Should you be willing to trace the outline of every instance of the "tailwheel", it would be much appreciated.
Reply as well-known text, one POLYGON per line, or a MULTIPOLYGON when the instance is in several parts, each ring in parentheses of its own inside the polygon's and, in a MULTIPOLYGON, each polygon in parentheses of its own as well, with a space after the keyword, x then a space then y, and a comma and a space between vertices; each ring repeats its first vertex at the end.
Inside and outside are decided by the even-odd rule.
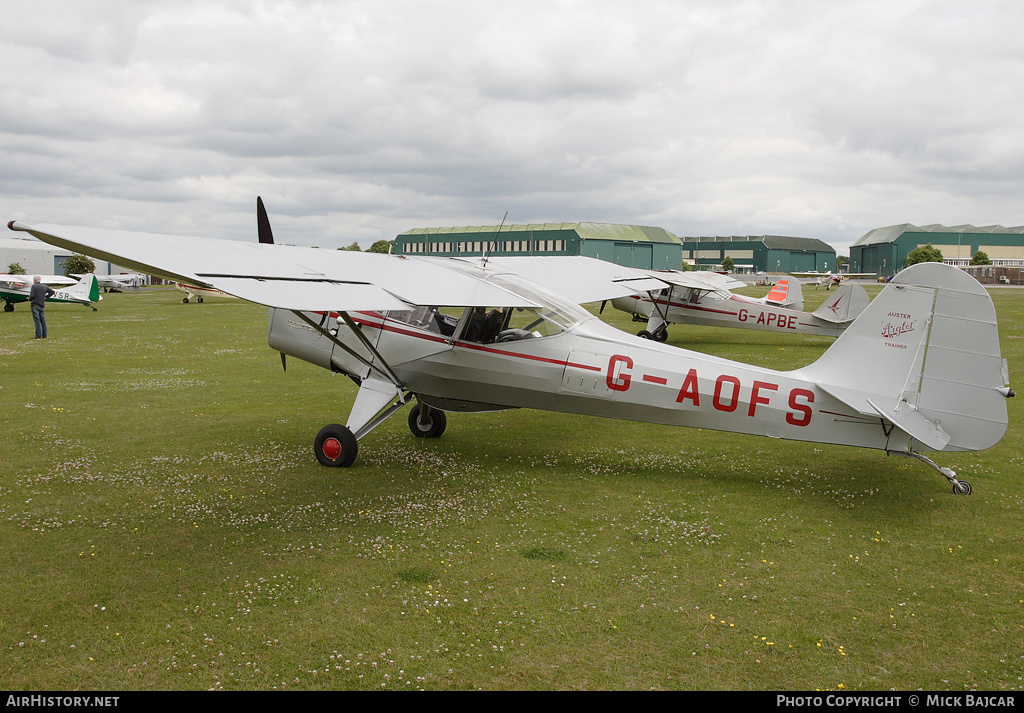
POLYGON ((954 495, 970 495, 972 491, 972 487, 967 481, 961 480, 956 477, 956 472, 950 468, 940 466, 926 456, 913 451, 887 451, 887 454, 915 458, 926 464, 934 469, 951 483, 954 495))
POLYGON ((351 430, 344 426, 337 424, 331 424, 322 428, 317 435, 314 444, 314 451, 319 462, 323 465, 330 467, 348 467, 355 461, 358 450, 358 443, 351 430))
POLYGON ((415 437, 436 438, 441 436, 446 428, 446 417, 445 412, 422 404, 418 404, 411 409, 408 421, 410 429, 415 437))

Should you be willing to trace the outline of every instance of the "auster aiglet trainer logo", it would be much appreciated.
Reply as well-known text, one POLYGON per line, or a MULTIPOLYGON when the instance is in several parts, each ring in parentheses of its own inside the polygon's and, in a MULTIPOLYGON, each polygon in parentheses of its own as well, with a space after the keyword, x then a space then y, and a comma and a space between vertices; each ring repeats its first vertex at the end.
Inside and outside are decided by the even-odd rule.
MULTIPOLYGON (((911 315, 898 312, 888 312, 886 324, 881 329, 880 335, 887 340, 895 339, 905 334, 915 331, 916 321, 911 315)), ((906 349, 905 345, 891 344, 889 345, 906 349)))

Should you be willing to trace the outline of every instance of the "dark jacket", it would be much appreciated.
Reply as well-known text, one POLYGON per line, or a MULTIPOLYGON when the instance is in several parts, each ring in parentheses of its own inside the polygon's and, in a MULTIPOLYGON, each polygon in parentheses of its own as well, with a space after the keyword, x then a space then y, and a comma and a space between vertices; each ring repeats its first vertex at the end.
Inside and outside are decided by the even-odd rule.
POLYGON ((36 306, 45 307, 45 300, 56 293, 48 286, 40 282, 41 283, 33 283, 30 289, 29 298, 30 303, 36 306))

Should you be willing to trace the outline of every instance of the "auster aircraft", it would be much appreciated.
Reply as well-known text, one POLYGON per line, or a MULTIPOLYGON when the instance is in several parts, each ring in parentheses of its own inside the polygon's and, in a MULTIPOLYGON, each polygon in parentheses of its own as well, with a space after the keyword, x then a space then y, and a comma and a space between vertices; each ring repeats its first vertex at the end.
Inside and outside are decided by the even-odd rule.
POLYGON ((850 279, 861 278, 873 278, 877 276, 873 273, 833 273, 830 271, 824 273, 816 272, 789 273, 790 275, 800 278, 813 278, 816 282, 816 287, 825 286, 827 290, 833 286, 837 286, 850 279))
MULTIPOLYGON (((98 283, 95 275, 90 274, 80 281, 69 280, 73 284, 69 287, 57 287, 58 280, 48 281, 44 278, 56 276, 43 276, 42 282, 55 288, 55 294, 47 298, 47 302, 82 304, 98 311, 92 304, 102 299, 99 293, 98 283)), ((0 300, 5 302, 4 311, 9 312, 13 311, 16 303, 28 301, 33 278, 31 275, 1 275, 0 280, 0 300)))
POLYGON ((707 272, 651 271, 652 275, 670 284, 656 293, 635 295, 611 300, 614 308, 634 315, 634 322, 647 318, 647 325, 637 336, 664 342, 668 338, 667 326, 671 323, 682 323, 829 336, 838 336, 869 303, 869 298, 864 288, 857 285, 845 285, 813 313, 802 312, 803 298, 800 283, 794 279, 781 279, 764 298, 756 298, 733 294, 732 290, 748 285, 728 276, 707 272))
POLYGON ((210 287, 269 307, 268 342, 273 349, 351 377, 359 387, 346 425, 325 425, 313 440, 316 457, 326 466, 349 466, 356 460, 358 441, 411 401, 408 423, 416 437, 438 437, 444 432, 448 413, 488 411, 522 407, 878 449, 923 461, 947 478, 956 493, 970 493, 971 486, 931 460, 924 452, 982 450, 999 443, 1007 428, 1008 369, 1000 354, 995 309, 984 287, 961 270, 937 263, 921 263, 901 272, 814 364, 783 373, 710 356, 629 335, 606 324, 579 305, 664 288, 667 284, 647 273, 584 257, 439 258, 322 250, 275 244, 261 200, 257 199, 259 244, 51 225, 8 224, 11 229, 29 232, 46 242, 176 281, 210 287))
POLYGON ((188 304, 193 298, 198 303, 204 303, 204 296, 233 297, 233 295, 226 294, 220 290, 177 282, 174 285, 176 289, 187 294, 182 300, 183 304, 188 304))

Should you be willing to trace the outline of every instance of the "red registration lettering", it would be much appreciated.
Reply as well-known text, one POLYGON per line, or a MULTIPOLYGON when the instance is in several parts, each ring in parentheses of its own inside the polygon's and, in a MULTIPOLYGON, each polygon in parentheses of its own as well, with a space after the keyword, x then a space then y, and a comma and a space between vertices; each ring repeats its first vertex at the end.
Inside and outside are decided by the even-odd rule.
POLYGON ((754 417, 757 404, 769 404, 769 397, 758 394, 762 390, 778 391, 778 385, 766 382, 754 381, 748 413, 749 417, 754 417))
POLYGON ((631 379, 630 375, 625 369, 633 367, 633 360, 629 357, 621 355, 614 355, 610 358, 606 378, 607 387, 615 391, 624 391, 628 390, 631 379), (617 364, 624 364, 624 369, 617 369, 617 364))
POLYGON ((739 401, 740 382, 738 378, 726 375, 720 375, 716 381, 713 403, 714 407, 718 410, 728 412, 736 411, 739 401), (732 384, 732 392, 730 396, 730 401, 727 402, 722 399, 722 386, 727 383, 732 384))
POLYGON ((812 417, 812 409, 806 404, 813 403, 814 399, 814 395, 812 391, 798 388, 792 390, 789 397, 789 404, 790 408, 799 413, 788 412, 786 416, 787 423, 797 426, 808 426, 812 417), (799 397, 806 399, 806 403, 798 403, 796 399, 799 397))
POLYGON ((699 407, 699 395, 696 369, 690 369, 685 379, 682 387, 675 402, 680 403, 687 399, 691 400, 694 406, 699 407))

